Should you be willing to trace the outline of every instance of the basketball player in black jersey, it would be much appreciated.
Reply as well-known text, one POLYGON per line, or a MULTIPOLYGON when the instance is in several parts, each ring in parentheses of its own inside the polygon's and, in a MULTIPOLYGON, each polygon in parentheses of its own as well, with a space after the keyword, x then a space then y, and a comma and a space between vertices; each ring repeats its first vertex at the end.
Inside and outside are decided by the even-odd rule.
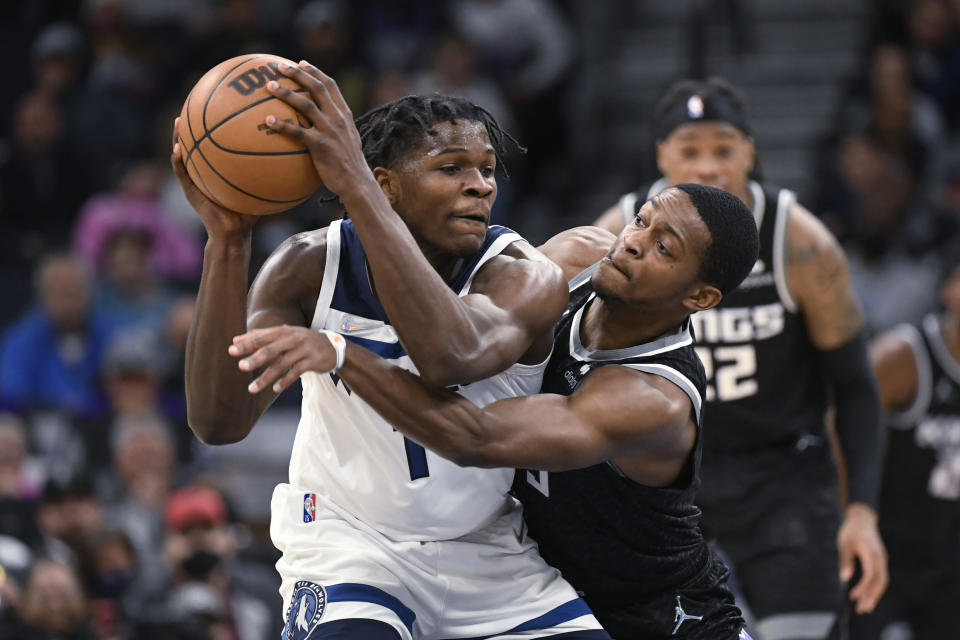
POLYGON ((756 158, 743 96, 725 81, 714 79, 705 82, 682 81, 670 88, 657 106, 657 162, 663 178, 625 195, 594 224, 615 231, 628 224, 641 205, 666 187, 684 181, 720 187, 741 198, 753 211, 760 232, 760 258, 741 286, 713 309, 693 316, 698 348, 708 379, 705 413, 703 484, 696 501, 703 510, 704 533, 718 542, 757 621, 756 634, 765 640, 839 638, 843 621, 843 582, 853 578, 856 560, 862 573, 848 594, 860 613, 872 610, 887 584, 885 551, 877 529, 876 506, 882 435, 876 390, 867 358, 861 313, 850 289, 847 263, 840 247, 822 223, 797 202, 793 192, 750 179, 756 158), (841 517, 836 467, 828 440, 824 417, 830 397, 836 410, 836 430, 845 463, 849 499, 841 517))
MULTIPOLYGON (((583 596, 607 631, 620 640, 672 638, 723 640, 747 638, 742 618, 726 585, 727 569, 711 551, 699 530, 699 510, 694 504, 701 450, 701 405, 705 387, 704 370, 694 350, 690 315, 713 307, 746 277, 757 258, 758 237, 752 215, 740 200, 719 189, 682 183, 649 201, 616 239, 601 230, 587 227, 564 232, 540 248, 572 278, 569 305, 554 332, 554 348, 540 394, 495 402, 481 409, 450 390, 427 386, 422 380, 354 344, 347 345, 345 363, 338 372, 345 382, 405 435, 464 466, 514 467, 536 471, 519 471, 514 490, 523 503, 530 533, 545 559, 558 568, 583 596)), ((269 345, 280 330, 262 330, 253 339, 240 338, 238 356, 265 367, 274 359, 269 345)), ((332 366, 330 353, 318 352, 311 365, 319 371, 332 366)), ((278 370, 257 381, 260 386, 272 385, 278 370)))
POLYGON ((926 316, 919 326, 901 325, 875 338, 871 345, 871 355, 889 427, 878 520, 889 551, 891 580, 890 587, 872 614, 852 621, 853 640, 872 640, 883 637, 885 627, 900 620, 909 624, 915 640, 936 640, 957 636, 957 623, 952 614, 960 600, 960 246, 956 246, 951 263, 946 264, 941 290, 944 312, 926 316))

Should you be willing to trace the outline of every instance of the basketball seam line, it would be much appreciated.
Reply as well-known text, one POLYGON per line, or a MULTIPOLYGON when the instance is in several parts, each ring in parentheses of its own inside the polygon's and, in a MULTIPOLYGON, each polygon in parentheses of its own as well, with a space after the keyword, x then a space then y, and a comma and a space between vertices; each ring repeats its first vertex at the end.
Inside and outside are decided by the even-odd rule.
MULTIPOLYGON (((302 202, 305 198, 299 198, 291 200, 277 200, 261 197, 248 192, 238 187, 222 175, 205 156, 199 148, 200 141, 210 136, 211 132, 238 114, 269 99, 273 99, 273 96, 248 106, 241 111, 235 112, 214 126, 210 130, 206 130, 205 115, 210 96, 229 74, 238 67, 260 57, 251 57, 242 61, 226 72, 214 88, 208 93, 207 100, 204 106, 204 119, 205 134, 199 139, 195 137, 192 127, 191 111, 189 107, 192 96, 192 91, 187 98, 187 123, 189 132, 194 141, 194 145, 187 153, 185 168, 187 168, 187 162, 193 162, 197 176, 203 184, 205 190, 208 195, 213 194, 200 172, 196 162, 192 157, 193 151, 197 151, 208 166, 215 174, 229 186, 241 193, 257 200, 279 204, 296 203, 302 202)), ((211 142, 224 151, 232 152, 222 147, 211 137, 211 142)), ((183 138, 178 133, 178 137, 183 143, 183 138)), ((211 197, 218 205, 224 206, 215 200, 211 197)), ((291 152, 295 155, 303 152, 291 152)), ((295 92, 306 91, 302 89, 295 92)))

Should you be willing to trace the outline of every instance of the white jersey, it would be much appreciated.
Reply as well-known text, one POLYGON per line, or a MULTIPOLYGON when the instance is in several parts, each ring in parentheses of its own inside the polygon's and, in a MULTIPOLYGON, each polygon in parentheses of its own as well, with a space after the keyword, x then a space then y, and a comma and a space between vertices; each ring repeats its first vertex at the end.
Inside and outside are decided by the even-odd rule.
MULTIPOLYGON (((515 470, 460 467, 402 436, 335 374, 306 373, 302 378, 303 392, 302 412, 291 456, 289 472, 291 488, 323 496, 325 502, 397 541, 449 540, 470 533, 493 521, 510 506, 512 499, 507 496, 515 470)), ((351 221, 335 221, 327 230, 326 265, 312 328, 336 331, 349 340, 373 351, 399 367, 417 372, 371 288, 364 251, 351 221)), ((538 393, 547 360, 538 365, 516 364, 496 376, 459 387, 456 391, 481 407, 499 399, 538 393)), ((468 293, 474 276, 482 265, 521 237, 507 228, 491 226, 480 252, 465 260, 450 287, 461 296, 468 293)))

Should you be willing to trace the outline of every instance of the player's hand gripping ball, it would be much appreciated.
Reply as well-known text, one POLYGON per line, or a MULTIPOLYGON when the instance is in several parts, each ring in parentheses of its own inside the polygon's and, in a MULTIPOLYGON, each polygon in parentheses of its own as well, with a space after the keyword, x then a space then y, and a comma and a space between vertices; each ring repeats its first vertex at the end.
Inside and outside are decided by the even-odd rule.
POLYGON ((305 91, 300 85, 278 71, 278 64, 297 65, 290 60, 270 54, 249 54, 224 61, 207 72, 192 89, 183 106, 178 129, 181 155, 189 177, 202 192, 222 207, 244 214, 262 215, 285 211, 306 199, 323 186, 307 150, 300 142, 271 130, 264 122, 269 114, 307 128, 311 126, 304 117, 284 102, 272 96, 265 88, 269 81, 274 80, 296 92, 305 91))

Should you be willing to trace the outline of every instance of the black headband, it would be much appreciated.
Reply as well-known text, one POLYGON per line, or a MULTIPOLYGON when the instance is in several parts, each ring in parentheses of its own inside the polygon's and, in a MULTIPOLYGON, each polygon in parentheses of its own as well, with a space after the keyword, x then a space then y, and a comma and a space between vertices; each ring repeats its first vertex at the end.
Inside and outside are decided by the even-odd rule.
POLYGON ((664 113, 660 119, 657 129, 657 139, 662 140, 666 138, 677 128, 681 125, 693 122, 716 121, 727 123, 739 129, 747 136, 751 135, 744 110, 727 97, 714 94, 705 97, 699 94, 693 94, 686 99, 676 104, 664 113))

